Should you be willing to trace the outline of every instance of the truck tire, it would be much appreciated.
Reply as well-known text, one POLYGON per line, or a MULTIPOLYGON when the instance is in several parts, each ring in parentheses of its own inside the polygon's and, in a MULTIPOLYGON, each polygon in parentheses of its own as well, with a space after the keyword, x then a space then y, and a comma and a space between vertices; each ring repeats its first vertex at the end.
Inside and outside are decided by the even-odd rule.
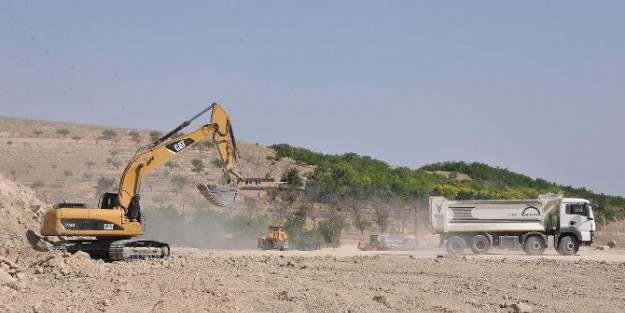
POLYGON ((557 251, 562 255, 568 255, 566 256, 574 255, 578 252, 579 248, 579 243, 576 237, 572 236, 566 236, 562 238, 561 237, 558 247, 557 251))
POLYGON ((543 238, 539 236, 531 236, 526 239, 524 243, 523 250, 529 255, 541 255, 544 251, 546 247, 546 246, 545 242, 543 238))
POLYGON ((491 244, 490 245, 490 241, 486 236, 482 235, 475 235, 470 241, 470 247, 474 254, 486 254, 490 248, 491 244))
POLYGON ((446 244, 446 248, 449 254, 456 255, 462 254, 466 247, 466 243, 464 239, 458 236, 453 236, 448 238, 447 239, 446 244))

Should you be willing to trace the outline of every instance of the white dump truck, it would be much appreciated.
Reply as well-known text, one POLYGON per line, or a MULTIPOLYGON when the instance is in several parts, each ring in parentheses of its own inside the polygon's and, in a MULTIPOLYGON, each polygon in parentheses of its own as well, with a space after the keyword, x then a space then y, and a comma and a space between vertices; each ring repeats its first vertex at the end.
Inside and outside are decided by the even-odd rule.
POLYGON ((561 255, 573 255, 577 253, 580 244, 589 245, 594 241, 595 225, 592 206, 589 200, 576 198, 565 198, 560 194, 543 194, 536 199, 524 200, 449 200, 444 197, 430 197, 430 221, 435 234, 439 234, 441 242, 450 254, 462 254, 467 246, 476 254, 486 254, 491 247, 508 248, 522 248, 528 255, 541 255, 547 247, 553 246, 561 255))

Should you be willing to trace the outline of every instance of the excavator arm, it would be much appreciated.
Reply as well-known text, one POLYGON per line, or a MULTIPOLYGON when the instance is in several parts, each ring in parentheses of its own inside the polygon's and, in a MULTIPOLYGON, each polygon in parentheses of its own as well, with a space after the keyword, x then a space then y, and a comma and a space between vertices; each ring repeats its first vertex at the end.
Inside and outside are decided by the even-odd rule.
POLYGON ((236 193, 236 185, 244 178, 237 172, 238 152, 229 116, 218 103, 214 103, 191 119, 186 121, 175 129, 153 143, 143 151, 134 156, 125 169, 120 179, 118 194, 118 205, 126 211, 131 219, 137 219, 134 215, 138 214, 138 205, 140 189, 142 179, 156 168, 186 149, 212 136, 228 176, 228 183, 227 188, 222 186, 213 186, 203 185, 209 190, 217 190, 215 196, 207 196, 203 191, 202 193, 211 203, 223 206, 230 205, 224 201, 215 200, 219 193, 231 193, 232 197, 225 197, 233 201, 236 193), (192 132, 174 137, 180 130, 186 127, 195 119, 205 113, 212 108, 210 123, 203 125, 192 132))

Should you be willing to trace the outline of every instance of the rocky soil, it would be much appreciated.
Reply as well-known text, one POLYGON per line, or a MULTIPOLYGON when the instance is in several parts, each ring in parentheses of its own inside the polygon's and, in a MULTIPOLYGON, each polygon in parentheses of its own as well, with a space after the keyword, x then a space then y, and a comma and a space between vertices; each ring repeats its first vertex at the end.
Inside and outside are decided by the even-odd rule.
POLYGON ((576 257, 563 257, 549 251, 543 256, 531 257, 516 251, 498 252, 485 256, 450 257, 436 247, 421 247, 418 251, 360 252, 354 245, 316 251, 200 250, 175 246, 169 259, 108 263, 101 260, 93 260, 81 252, 71 255, 53 251, 41 252, 35 250, 41 204, 30 188, 0 177, 0 312, 307 312, 625 312, 625 250, 603 246, 603 250, 592 248, 583 248, 576 257))

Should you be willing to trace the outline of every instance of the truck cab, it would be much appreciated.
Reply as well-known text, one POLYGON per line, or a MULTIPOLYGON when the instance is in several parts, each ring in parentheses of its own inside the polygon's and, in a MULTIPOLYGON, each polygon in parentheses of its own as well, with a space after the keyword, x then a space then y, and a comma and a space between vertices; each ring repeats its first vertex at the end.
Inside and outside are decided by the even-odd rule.
MULTIPOLYGON (((559 238, 564 234, 568 233, 575 234, 580 240, 580 242, 586 245, 590 245, 594 241, 595 231, 595 225, 592 205, 587 199, 564 198, 560 206, 560 211, 558 224, 559 228, 557 233, 559 238)), ((555 242, 558 242, 557 237, 555 242)))

